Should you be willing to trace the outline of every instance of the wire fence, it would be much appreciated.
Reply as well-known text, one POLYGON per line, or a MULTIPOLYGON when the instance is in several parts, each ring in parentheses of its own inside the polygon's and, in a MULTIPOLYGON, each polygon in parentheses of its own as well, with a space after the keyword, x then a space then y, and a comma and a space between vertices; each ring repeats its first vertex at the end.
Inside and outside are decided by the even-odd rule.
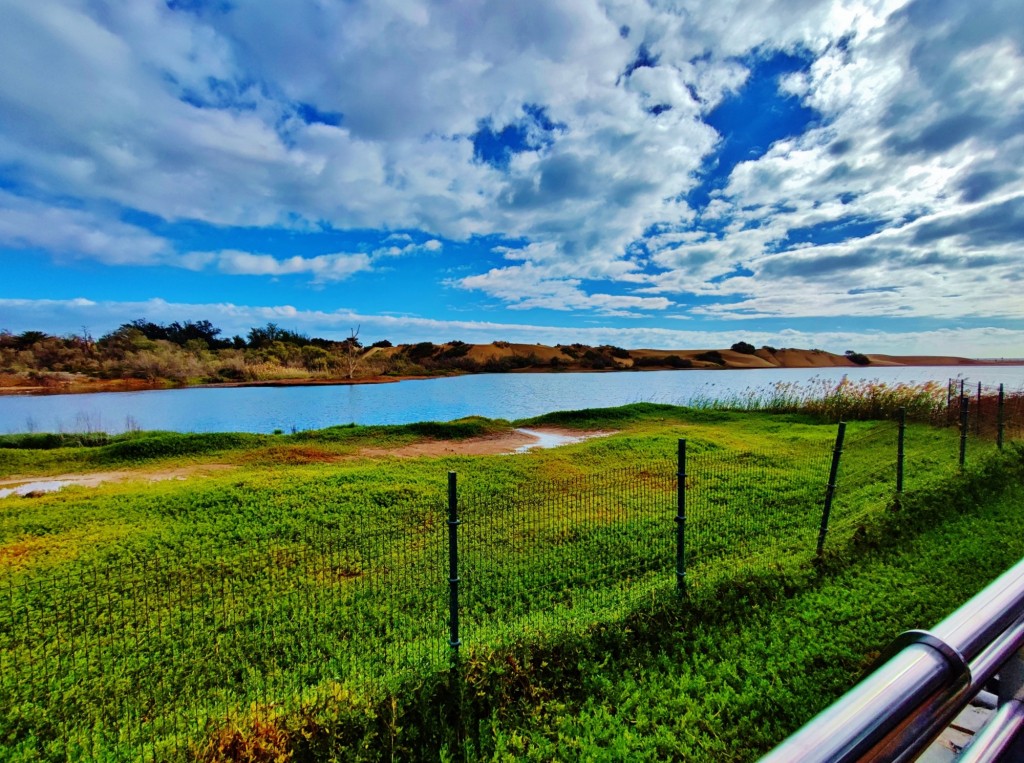
POLYGON ((671 526, 675 510, 675 474, 671 463, 612 470, 592 477, 537 482, 497 496, 470 484, 461 497, 459 548, 463 561, 457 573, 462 580, 463 637, 470 643, 498 645, 527 633, 570 628, 593 621, 610 610, 627 604, 649 585, 664 580, 665 570, 670 570, 675 552, 674 537, 664 529, 671 526))
POLYGON ((854 535, 876 513, 899 508, 902 496, 948 478, 1023 434, 1024 395, 983 387, 966 403, 952 383, 945 428, 887 420, 839 424, 844 436, 815 446, 782 435, 769 451, 694 441, 681 446, 679 461, 629 467, 571 480, 540 480, 498 493, 468 478, 432 493, 383 499, 353 498, 335 527, 268 542, 199 546, 75 567, 73 572, 11 578, 0 592, 0 758, 12 761, 172 761, 230 759, 230 748, 254 724, 270 728, 282 717, 327 714, 356 693, 449 669, 453 655, 579 628, 634 610, 639 601, 683 584, 687 590, 710 586, 748 566, 804 560, 854 535))
POLYGON ((446 664, 444 586, 436 573, 443 565, 440 503, 401 509, 408 526, 381 531, 378 506, 353 506, 348 534, 327 533, 281 542, 192 551, 85 567, 73 573, 9 584, 0 603, 0 706, 5 710, 0 747, 4 760, 124 760, 173 761, 202 759, 206 746, 230 743, 233 731, 257 713, 267 724, 281 714, 309 711, 343 691, 446 664))

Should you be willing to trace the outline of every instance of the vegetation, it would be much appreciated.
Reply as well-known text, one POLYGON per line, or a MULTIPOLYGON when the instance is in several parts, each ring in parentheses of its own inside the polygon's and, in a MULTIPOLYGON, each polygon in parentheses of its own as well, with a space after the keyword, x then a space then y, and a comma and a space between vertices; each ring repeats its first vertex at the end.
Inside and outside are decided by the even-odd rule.
MULTIPOLYGON (((898 512, 890 511, 894 427, 888 420, 850 423, 834 531, 823 564, 809 564, 835 415, 898 408, 917 399, 912 389, 886 394, 847 385, 816 409, 801 408, 786 390, 752 405, 795 409, 778 413, 732 411, 710 402, 701 410, 654 404, 551 414, 517 424, 617 430, 613 436, 517 458, 455 456, 399 459, 369 455, 430 439, 449 440, 509 431, 513 424, 477 418, 397 427, 344 427, 287 435, 138 433, 76 442, 24 436, 0 437, 0 473, 28 475, 125 466, 148 471, 171 464, 230 467, 182 482, 131 482, 8 501, 0 518, 0 573, 8 584, 8 608, 24 614, 25 636, 2 642, 0 688, 7 710, 0 736, 5 760, 59 758, 51 739, 116 722, 122 751, 158 740, 149 753, 170 759, 180 752, 207 761, 435 759, 622 759, 753 760, 851 684, 875 654, 901 630, 931 625, 1024 552, 1019 505, 1024 452, 1013 448, 956 476, 957 432, 914 422, 907 434, 910 486, 898 512), (457 670, 447 671, 445 532, 442 504, 447 471, 459 473, 463 503, 465 643, 457 670), (685 436, 692 456, 690 597, 683 607, 674 592, 672 479, 678 437, 685 436), (605 478, 625 464, 644 465, 643 489, 621 491, 605 478), (31 686, 11 683, 13 667, 41 681, 31 686), (584 502, 575 492, 594 483, 608 486, 584 502), (217 721, 196 726, 202 707, 215 710, 217 721), (193 741, 187 752, 175 746, 183 734, 193 741)), ((100 759, 110 746, 84 751, 100 759)))
MULTIPOLYGON (((80 335, 54 336, 38 331, 26 331, 16 335, 0 329, 0 387, 96 388, 100 386, 159 386, 215 383, 308 382, 469 373, 499 373, 528 370, 591 370, 723 368, 731 365, 719 350, 666 352, 628 349, 612 345, 592 346, 576 343, 549 348, 498 341, 488 345, 473 345, 456 339, 443 344, 427 342, 395 346, 385 338, 365 346, 359 337, 359 327, 353 327, 343 341, 313 337, 269 323, 228 339, 207 320, 176 322, 164 325, 140 317, 95 340, 85 329, 80 335)), ((754 356, 754 345, 741 341, 731 345, 733 351, 754 356)), ((868 357, 848 350, 845 358, 858 365, 870 364, 868 357)), ((772 356, 779 350, 763 347, 772 356)))
POLYGON ((715 350, 710 350, 696 355, 696 359, 716 364, 717 365, 725 365, 725 360, 719 351, 715 350))

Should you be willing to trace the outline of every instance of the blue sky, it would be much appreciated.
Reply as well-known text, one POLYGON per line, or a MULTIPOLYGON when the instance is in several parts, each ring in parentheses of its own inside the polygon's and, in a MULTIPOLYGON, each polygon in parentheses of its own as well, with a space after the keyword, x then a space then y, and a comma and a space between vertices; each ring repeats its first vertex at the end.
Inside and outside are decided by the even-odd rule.
POLYGON ((5 0, 0 12, 0 329, 104 333, 129 320, 210 320, 231 335, 270 321, 314 335, 341 338, 358 325, 363 339, 613 343, 633 347, 722 347, 737 342, 879 352, 1024 357, 1024 299, 1021 295, 1024 201, 1024 26, 1015 2, 679 2, 528 0, 511 3, 191 1, 5 0))

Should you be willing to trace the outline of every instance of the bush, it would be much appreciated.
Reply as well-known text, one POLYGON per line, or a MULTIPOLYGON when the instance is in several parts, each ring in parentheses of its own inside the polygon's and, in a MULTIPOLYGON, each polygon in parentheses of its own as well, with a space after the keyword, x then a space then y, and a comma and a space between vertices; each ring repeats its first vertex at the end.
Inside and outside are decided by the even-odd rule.
POLYGON ((604 345, 598 348, 600 352, 613 358, 627 359, 630 358, 630 354, 628 350, 620 347, 609 345, 604 345))
POLYGON ((406 348, 405 353, 410 360, 417 361, 421 361, 424 359, 432 357, 437 348, 430 342, 422 342, 406 348))
POLYGON ((870 359, 865 355, 848 349, 845 354, 847 358, 855 364, 865 366, 870 364, 870 359))
POLYGON ((692 368, 693 364, 690 360, 681 357, 677 355, 670 355, 662 357, 650 357, 638 358, 634 360, 634 367, 667 367, 679 369, 692 368))
POLYGON ((731 346, 731 350, 740 353, 753 355, 757 351, 753 345, 746 342, 742 341, 735 343, 731 346))
POLYGON ((450 342, 448 347, 442 351, 438 357, 438 361, 460 358, 466 355, 471 350, 472 345, 458 340, 454 340, 450 342))
POLYGON ((715 364, 725 366, 725 360, 719 351, 715 350, 711 350, 699 354, 694 357, 698 360, 713 363, 715 364))

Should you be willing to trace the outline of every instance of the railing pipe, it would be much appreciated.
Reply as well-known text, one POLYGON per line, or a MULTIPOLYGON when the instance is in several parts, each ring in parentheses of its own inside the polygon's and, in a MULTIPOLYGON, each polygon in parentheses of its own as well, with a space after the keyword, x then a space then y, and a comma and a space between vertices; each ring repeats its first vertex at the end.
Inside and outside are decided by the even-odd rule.
POLYGON ((1021 733, 1024 729, 1024 703, 1018 700, 1011 700, 1000 707, 997 711, 956 759, 957 763, 990 763, 1004 760, 1011 761, 1015 759, 1010 757, 1020 743, 1021 733))
POLYGON ((938 735, 1008 656, 1014 654, 1014 645, 1024 639, 1024 560, 1020 561, 938 625, 931 633, 912 632, 906 646, 763 759, 761 763, 851 763, 855 761, 909 761, 938 735))

